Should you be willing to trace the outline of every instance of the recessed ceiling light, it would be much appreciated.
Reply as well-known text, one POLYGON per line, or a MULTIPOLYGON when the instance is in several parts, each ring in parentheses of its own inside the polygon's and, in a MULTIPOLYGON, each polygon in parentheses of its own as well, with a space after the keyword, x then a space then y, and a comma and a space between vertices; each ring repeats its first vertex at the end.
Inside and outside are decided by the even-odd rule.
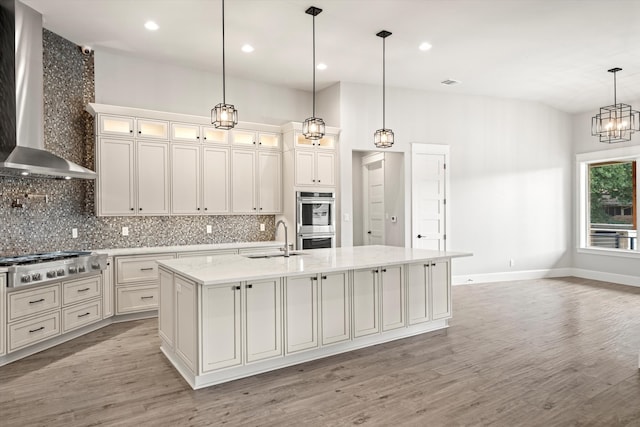
POLYGON ((317 69, 320 70, 325 70, 327 69, 327 65, 324 63, 320 63, 317 65, 317 69))
POLYGON ((433 46, 429 43, 427 42, 423 42, 419 45, 419 49, 422 51, 427 51, 431 49, 432 47, 433 46))
POLYGON ((159 29, 159 25, 153 21, 147 21, 144 25, 146 29, 151 31, 155 31, 159 29))
POLYGON ((449 86, 453 86, 461 83, 462 82, 457 80, 451 79, 447 79, 443 81, 442 80, 441 84, 449 86))
POLYGON ((250 53, 254 51, 254 47, 248 44, 244 44, 241 48, 242 51, 246 53, 250 53))

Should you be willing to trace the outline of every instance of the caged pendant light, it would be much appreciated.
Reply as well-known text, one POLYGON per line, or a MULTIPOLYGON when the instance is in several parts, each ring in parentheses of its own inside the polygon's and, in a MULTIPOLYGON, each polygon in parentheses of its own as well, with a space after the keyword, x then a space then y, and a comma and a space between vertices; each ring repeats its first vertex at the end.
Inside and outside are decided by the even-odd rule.
POLYGON ((611 143, 630 141, 633 133, 640 130, 640 112, 632 109, 630 105, 621 103, 617 103, 616 84, 616 72, 623 70, 620 68, 612 68, 607 71, 614 74, 614 104, 600 108, 600 113, 592 118, 592 136, 599 136, 600 142, 611 143))
POLYGON ((234 105, 226 104, 225 81, 225 34, 224 19, 225 15, 224 10, 224 0, 222 0, 222 66, 223 88, 223 98, 222 103, 217 104, 211 111, 211 121, 217 129, 232 129, 238 122, 238 112, 234 105))
POLYGON ((325 124, 322 118, 315 117, 315 103, 316 81, 315 75, 316 70, 315 49, 315 17, 322 12, 322 9, 312 6, 305 11, 305 13, 313 16, 313 110, 312 117, 306 119, 303 124, 302 133, 306 139, 315 140, 321 139, 325 133, 325 124))
POLYGON ((375 35, 383 39, 383 109, 383 123, 382 128, 377 130, 374 135, 374 143, 377 148, 389 148, 393 146, 394 140, 394 135, 392 129, 385 129, 385 39, 393 33, 385 30, 382 30, 375 35))

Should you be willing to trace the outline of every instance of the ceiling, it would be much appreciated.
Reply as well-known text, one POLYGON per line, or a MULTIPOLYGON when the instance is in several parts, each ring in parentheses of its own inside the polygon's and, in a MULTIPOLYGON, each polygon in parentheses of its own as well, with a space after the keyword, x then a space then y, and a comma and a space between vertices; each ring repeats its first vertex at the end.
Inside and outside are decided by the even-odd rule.
MULTIPOLYGON (((374 35, 383 28, 393 33, 386 41, 386 86, 538 101, 569 113, 596 111, 599 107, 613 103, 613 79, 607 68, 623 67, 618 76, 618 102, 640 101, 640 0, 225 0, 226 73, 228 77, 242 78, 310 91, 312 82, 312 17, 303 12, 311 5, 324 9, 316 18, 316 61, 327 63, 328 69, 317 72, 317 88, 322 89, 339 81, 382 85, 382 39, 374 35), (434 46, 427 52, 419 51, 418 45, 425 40, 434 46), (256 50, 249 54, 239 50, 244 43, 252 44, 256 50), (463 82, 455 86, 443 86, 440 81, 454 79, 463 82)), ((22 0, 44 15, 46 28, 80 45, 88 45, 97 51, 105 49, 154 60, 221 73, 221 0, 22 0), (160 30, 151 33, 142 26, 148 19, 159 23, 160 30)))

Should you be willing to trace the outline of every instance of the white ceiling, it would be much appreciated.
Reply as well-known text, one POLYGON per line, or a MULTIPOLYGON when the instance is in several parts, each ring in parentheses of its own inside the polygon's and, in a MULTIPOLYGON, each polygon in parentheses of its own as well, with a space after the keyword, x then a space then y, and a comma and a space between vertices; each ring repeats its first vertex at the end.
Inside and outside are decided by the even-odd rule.
MULTIPOLYGON (((567 112, 595 111, 601 106, 613 103, 613 80, 607 69, 615 67, 624 68, 618 75, 618 102, 640 100, 640 0, 225 0, 226 75, 311 91, 312 69, 311 43, 312 17, 303 12, 311 5, 324 9, 316 19, 317 62, 327 63, 328 69, 317 73, 317 88, 321 89, 339 81, 381 85, 382 79, 382 40, 374 35, 383 28, 394 34, 386 39, 387 86, 501 97, 538 101, 567 112), (463 83, 452 88, 439 84, 444 79, 459 79, 463 83), (422 41, 429 41, 434 48, 424 53, 417 48, 422 41), (246 42, 256 47, 252 54, 241 53, 240 48, 246 42)), ((221 0, 22 0, 44 15, 46 28, 80 45, 91 45, 96 51, 107 49, 147 58, 221 73, 221 0), (143 24, 151 18, 161 26, 157 32, 145 31, 143 24)))

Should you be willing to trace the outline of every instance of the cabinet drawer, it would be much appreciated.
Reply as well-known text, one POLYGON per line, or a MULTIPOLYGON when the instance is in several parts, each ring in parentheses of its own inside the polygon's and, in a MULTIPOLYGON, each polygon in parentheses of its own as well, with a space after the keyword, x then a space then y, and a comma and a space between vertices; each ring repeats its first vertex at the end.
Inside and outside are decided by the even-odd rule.
POLYGON ((170 254, 163 255, 146 256, 132 257, 120 257, 116 258, 116 263, 117 285, 132 284, 143 282, 156 281, 158 278, 158 269, 157 260, 170 259, 174 259, 176 255, 170 254))
POLYGON ((24 321, 18 322, 9 326, 8 330, 9 334, 8 340, 9 344, 9 351, 14 351, 23 347, 42 341, 60 334, 60 311, 55 312, 24 321))
POLYGON ((21 318, 27 316, 38 314, 50 309, 60 308, 60 285, 53 285, 30 290, 20 291, 9 294, 9 321, 13 321, 21 318))
POLYGON ((117 314, 154 310, 158 308, 158 285, 143 285, 141 286, 119 287, 116 292, 117 300, 117 314))
POLYGON ((78 305, 62 309, 62 326, 63 332, 67 332, 85 325, 87 325, 95 322, 101 320, 102 316, 101 304, 103 304, 99 298, 92 301, 78 305))
POLYGON ((63 305, 66 305, 91 299, 101 295, 101 276, 95 276, 93 277, 63 283, 63 290, 62 288, 63 296, 62 301, 63 305))

